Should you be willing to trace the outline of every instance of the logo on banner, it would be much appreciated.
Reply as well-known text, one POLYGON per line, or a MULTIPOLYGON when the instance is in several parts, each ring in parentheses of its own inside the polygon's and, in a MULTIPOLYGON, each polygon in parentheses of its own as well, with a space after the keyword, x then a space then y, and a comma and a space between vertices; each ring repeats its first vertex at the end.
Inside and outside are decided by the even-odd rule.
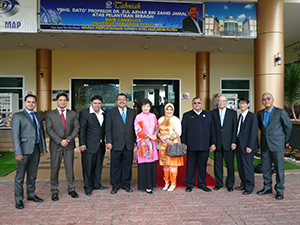
POLYGON ((0 0, 0 16, 10 17, 15 15, 19 10, 20 9, 20 5, 18 1, 14 0, 0 0))
POLYGON ((105 3, 106 7, 107 8, 112 8, 112 2, 111 1, 108 1, 105 3))

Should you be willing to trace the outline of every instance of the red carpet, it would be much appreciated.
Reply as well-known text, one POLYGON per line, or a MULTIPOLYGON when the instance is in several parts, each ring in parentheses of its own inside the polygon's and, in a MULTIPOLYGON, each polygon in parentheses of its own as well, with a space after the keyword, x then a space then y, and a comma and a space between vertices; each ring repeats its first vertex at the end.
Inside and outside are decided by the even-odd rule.
MULTIPOLYGON (((178 167, 177 185, 176 188, 186 188, 185 182, 186 164, 186 156, 184 156, 184 166, 182 166, 178 167)), ((158 160, 157 163, 157 184, 159 188, 160 188, 164 187, 163 172, 163 167, 159 165, 158 160)), ((210 188, 215 187, 216 183, 215 179, 210 175, 211 174, 206 173, 206 186, 210 188)), ((196 176, 195 187, 198 187, 197 178, 197 174, 196 176)))

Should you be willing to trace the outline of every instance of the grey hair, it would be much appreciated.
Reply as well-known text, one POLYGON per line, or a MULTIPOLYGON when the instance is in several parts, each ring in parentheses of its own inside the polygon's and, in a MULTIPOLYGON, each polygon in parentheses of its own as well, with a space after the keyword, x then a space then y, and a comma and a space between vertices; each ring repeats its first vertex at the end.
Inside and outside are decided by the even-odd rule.
POLYGON ((228 100, 226 95, 222 94, 220 94, 217 99, 219 100, 220 97, 223 96, 225 97, 226 101, 228 100))
POLYGON ((195 101, 193 100, 199 99, 202 104, 202 99, 199 97, 194 97, 192 100, 193 103, 195 101))
POLYGON ((262 99, 263 101, 263 96, 268 94, 271 95, 272 99, 274 99, 273 95, 269 92, 266 92, 262 94, 262 99))

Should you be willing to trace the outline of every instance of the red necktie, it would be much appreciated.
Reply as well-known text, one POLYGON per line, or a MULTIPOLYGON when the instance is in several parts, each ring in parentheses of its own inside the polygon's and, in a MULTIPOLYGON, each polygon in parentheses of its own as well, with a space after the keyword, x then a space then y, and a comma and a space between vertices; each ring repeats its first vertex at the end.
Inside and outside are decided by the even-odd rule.
POLYGON ((63 125, 64 131, 65 131, 66 122, 65 117, 63 111, 64 113, 64 109, 62 110, 61 111, 61 117, 63 125))

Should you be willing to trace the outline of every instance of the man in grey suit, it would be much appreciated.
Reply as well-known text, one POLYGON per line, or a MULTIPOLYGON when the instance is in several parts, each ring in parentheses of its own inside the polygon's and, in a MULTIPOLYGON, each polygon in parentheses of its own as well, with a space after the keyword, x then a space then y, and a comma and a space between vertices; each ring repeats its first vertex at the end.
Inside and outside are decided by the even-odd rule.
POLYGON ((136 139, 134 127, 134 122, 136 115, 135 111, 132 109, 127 107, 127 97, 123 92, 117 95, 116 101, 117 107, 114 108, 108 111, 106 117, 105 129, 106 137, 106 148, 111 151, 111 162, 110 175, 111 179, 110 182, 113 186, 110 194, 115 194, 119 191, 120 186, 128 192, 134 191, 130 188, 130 184, 132 176, 132 172, 133 150, 136 144, 136 139))
POLYGON ((264 188, 256 193, 262 195, 272 193, 272 170, 271 172, 272 163, 274 163, 276 172, 276 182, 275 189, 277 193, 276 195, 276 199, 284 199, 284 182, 285 178, 284 171, 284 150, 285 146, 288 146, 288 142, 292 127, 289 117, 286 111, 282 109, 278 108, 274 106, 274 99, 271 93, 266 92, 262 96, 262 104, 264 105, 265 109, 258 111, 257 115, 258 119, 258 125, 261 132, 261 151, 262 167, 264 183, 264 188))
POLYGON ((41 202, 44 200, 36 196, 35 191, 35 184, 40 156, 46 154, 46 148, 44 130, 43 126, 42 115, 34 112, 37 100, 37 96, 29 94, 24 99, 24 105, 25 109, 21 112, 15 113, 12 120, 12 137, 15 157, 17 161, 17 167, 14 185, 15 187, 15 197, 16 205, 15 205, 17 209, 24 209, 23 201, 24 195, 23 184, 26 171, 27 173, 27 179, 26 183, 27 187, 27 200, 37 202, 41 202))
POLYGON ((68 188, 68 193, 71 197, 75 198, 79 197, 75 190, 75 181, 73 169, 74 159, 75 138, 79 131, 79 123, 77 113, 74 111, 66 109, 67 103, 67 96, 64 92, 57 95, 56 101, 58 108, 47 113, 46 122, 46 131, 50 138, 49 147, 50 151, 51 171, 51 175, 50 180, 51 184, 52 200, 55 201, 59 200, 59 195, 58 197, 59 189, 58 191, 59 181, 58 177, 62 159, 64 156, 64 163, 68 188))

